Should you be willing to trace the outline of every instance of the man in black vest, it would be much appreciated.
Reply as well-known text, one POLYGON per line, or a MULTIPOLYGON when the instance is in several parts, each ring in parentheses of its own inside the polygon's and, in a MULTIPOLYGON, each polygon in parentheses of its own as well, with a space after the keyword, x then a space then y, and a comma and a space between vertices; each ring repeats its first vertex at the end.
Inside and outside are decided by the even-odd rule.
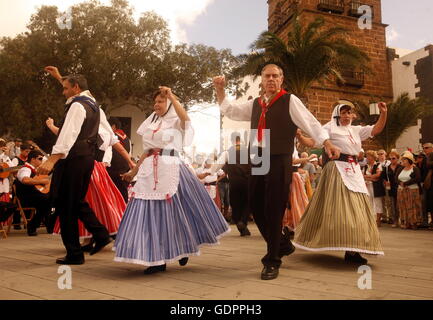
POLYGON ((241 236, 250 236, 251 234, 247 226, 249 217, 248 194, 248 182, 251 170, 248 160, 248 149, 242 146, 239 133, 234 132, 232 135, 232 140, 234 144, 230 149, 222 153, 218 159, 217 164, 212 167, 212 171, 217 171, 221 166, 229 178, 229 184, 230 194, 229 192, 230 205, 232 208, 232 219, 239 231, 241 236), (243 156, 246 159, 242 159, 243 156))
POLYGON ((282 89, 283 79, 283 70, 275 64, 268 64, 263 68, 261 85, 264 95, 256 99, 237 105, 229 102, 225 95, 225 80, 223 76, 215 77, 213 81, 222 114, 236 121, 251 121, 250 157, 252 162, 252 173, 249 183, 249 192, 250 206, 256 223, 267 244, 267 254, 261 259, 264 266, 261 275, 261 280, 270 280, 277 278, 282 257, 294 253, 294 247, 287 237, 282 237, 282 221, 287 204, 292 174, 292 156, 297 128, 299 128, 315 139, 319 145, 324 145, 330 158, 338 158, 341 151, 330 142, 328 133, 324 130, 320 124, 297 97, 289 94, 282 89))
MULTIPOLYGON (((121 176, 129 171, 130 167, 128 162, 124 158, 117 150, 113 148, 113 152, 112 156, 111 165, 107 167, 107 171, 116 186, 122 195, 126 204, 128 201, 128 189, 129 183, 123 180, 121 176)), ((108 122, 113 130, 114 134, 118 137, 119 141, 129 154, 131 150, 131 145, 130 140, 121 128, 120 120, 114 117, 111 117, 108 122)))
POLYGON ((98 220, 85 199, 94 165, 94 161, 97 148, 97 141, 100 118, 99 107, 89 93, 86 79, 81 75, 72 75, 63 78, 63 93, 67 100, 65 108, 65 115, 61 125, 56 143, 48 160, 37 169, 39 174, 48 174, 54 169, 51 187, 51 193, 53 204, 60 219, 61 234, 67 253, 64 258, 57 259, 56 264, 84 264, 84 257, 79 240, 78 225, 78 218, 82 221, 86 229, 92 234, 96 244, 91 254, 96 253, 112 241, 107 230, 98 220))
POLYGON ((36 171, 43 161, 43 155, 40 151, 34 150, 27 155, 27 162, 24 163, 24 167, 19 170, 17 174, 17 178, 15 181, 17 195, 23 207, 31 207, 36 208, 36 214, 27 226, 27 232, 29 236, 37 236, 37 229, 40 225, 42 220, 44 220, 48 231, 52 228, 52 221, 47 221, 51 211, 51 204, 49 200, 48 194, 44 194, 39 191, 36 186, 44 186, 50 183, 49 178, 44 178, 36 177, 36 171))

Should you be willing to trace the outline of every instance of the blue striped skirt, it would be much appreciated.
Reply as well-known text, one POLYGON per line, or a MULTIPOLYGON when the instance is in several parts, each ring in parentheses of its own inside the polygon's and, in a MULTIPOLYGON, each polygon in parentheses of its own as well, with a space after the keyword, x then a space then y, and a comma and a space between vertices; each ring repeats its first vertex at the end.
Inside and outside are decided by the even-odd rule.
POLYGON ((120 224, 113 250, 116 251, 114 261, 138 264, 148 266, 155 266, 177 261, 185 257, 201 254, 199 249, 200 245, 215 245, 219 244, 218 238, 231 230, 218 208, 196 176, 183 164, 180 164, 179 191, 169 200, 153 200, 133 199, 129 202, 120 224))

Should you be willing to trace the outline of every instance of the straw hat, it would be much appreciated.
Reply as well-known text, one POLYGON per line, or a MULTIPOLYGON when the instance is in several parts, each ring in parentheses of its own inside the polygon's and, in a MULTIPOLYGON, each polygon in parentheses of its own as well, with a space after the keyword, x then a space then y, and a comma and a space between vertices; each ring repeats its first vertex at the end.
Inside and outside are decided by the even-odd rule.
POLYGON ((412 162, 416 162, 415 161, 413 154, 409 151, 405 151, 401 156, 401 158, 405 158, 411 160, 412 162))

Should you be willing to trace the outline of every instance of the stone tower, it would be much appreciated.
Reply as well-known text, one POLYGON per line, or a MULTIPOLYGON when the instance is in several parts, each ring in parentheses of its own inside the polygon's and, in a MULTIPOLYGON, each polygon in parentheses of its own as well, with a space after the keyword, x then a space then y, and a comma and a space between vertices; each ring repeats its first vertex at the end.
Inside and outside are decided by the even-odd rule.
POLYGON ((373 74, 365 74, 356 70, 347 70, 342 73, 345 80, 344 84, 333 81, 326 81, 322 84, 316 83, 308 92, 304 100, 312 113, 323 123, 330 120, 333 107, 339 100, 345 100, 353 102, 362 101, 367 104, 381 100, 391 102, 393 97, 392 90, 392 76, 390 62, 393 58, 391 53, 386 46, 385 30, 388 25, 382 24, 381 0, 364 0, 360 1, 344 0, 268 0, 269 12, 268 26, 269 30, 285 40, 293 22, 294 12, 298 12, 300 21, 304 25, 321 16, 325 21, 325 27, 341 26, 349 30, 345 40, 365 51, 371 60, 370 65, 373 74), (372 18, 371 29, 361 29, 358 24, 361 14, 358 13, 358 8, 363 5, 368 5, 372 10, 372 18))

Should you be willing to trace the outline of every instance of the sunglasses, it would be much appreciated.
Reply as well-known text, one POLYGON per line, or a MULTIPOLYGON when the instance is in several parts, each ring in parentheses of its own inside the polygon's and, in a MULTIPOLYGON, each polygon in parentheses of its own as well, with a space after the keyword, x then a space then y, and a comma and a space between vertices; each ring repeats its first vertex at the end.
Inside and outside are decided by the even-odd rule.
POLYGON ((397 160, 397 158, 390 158, 390 160, 397 160))
POLYGON ((42 161, 43 159, 43 157, 39 157, 36 159, 42 161))
POLYGON ((428 149, 433 148, 433 147, 423 147, 423 149, 428 149))

